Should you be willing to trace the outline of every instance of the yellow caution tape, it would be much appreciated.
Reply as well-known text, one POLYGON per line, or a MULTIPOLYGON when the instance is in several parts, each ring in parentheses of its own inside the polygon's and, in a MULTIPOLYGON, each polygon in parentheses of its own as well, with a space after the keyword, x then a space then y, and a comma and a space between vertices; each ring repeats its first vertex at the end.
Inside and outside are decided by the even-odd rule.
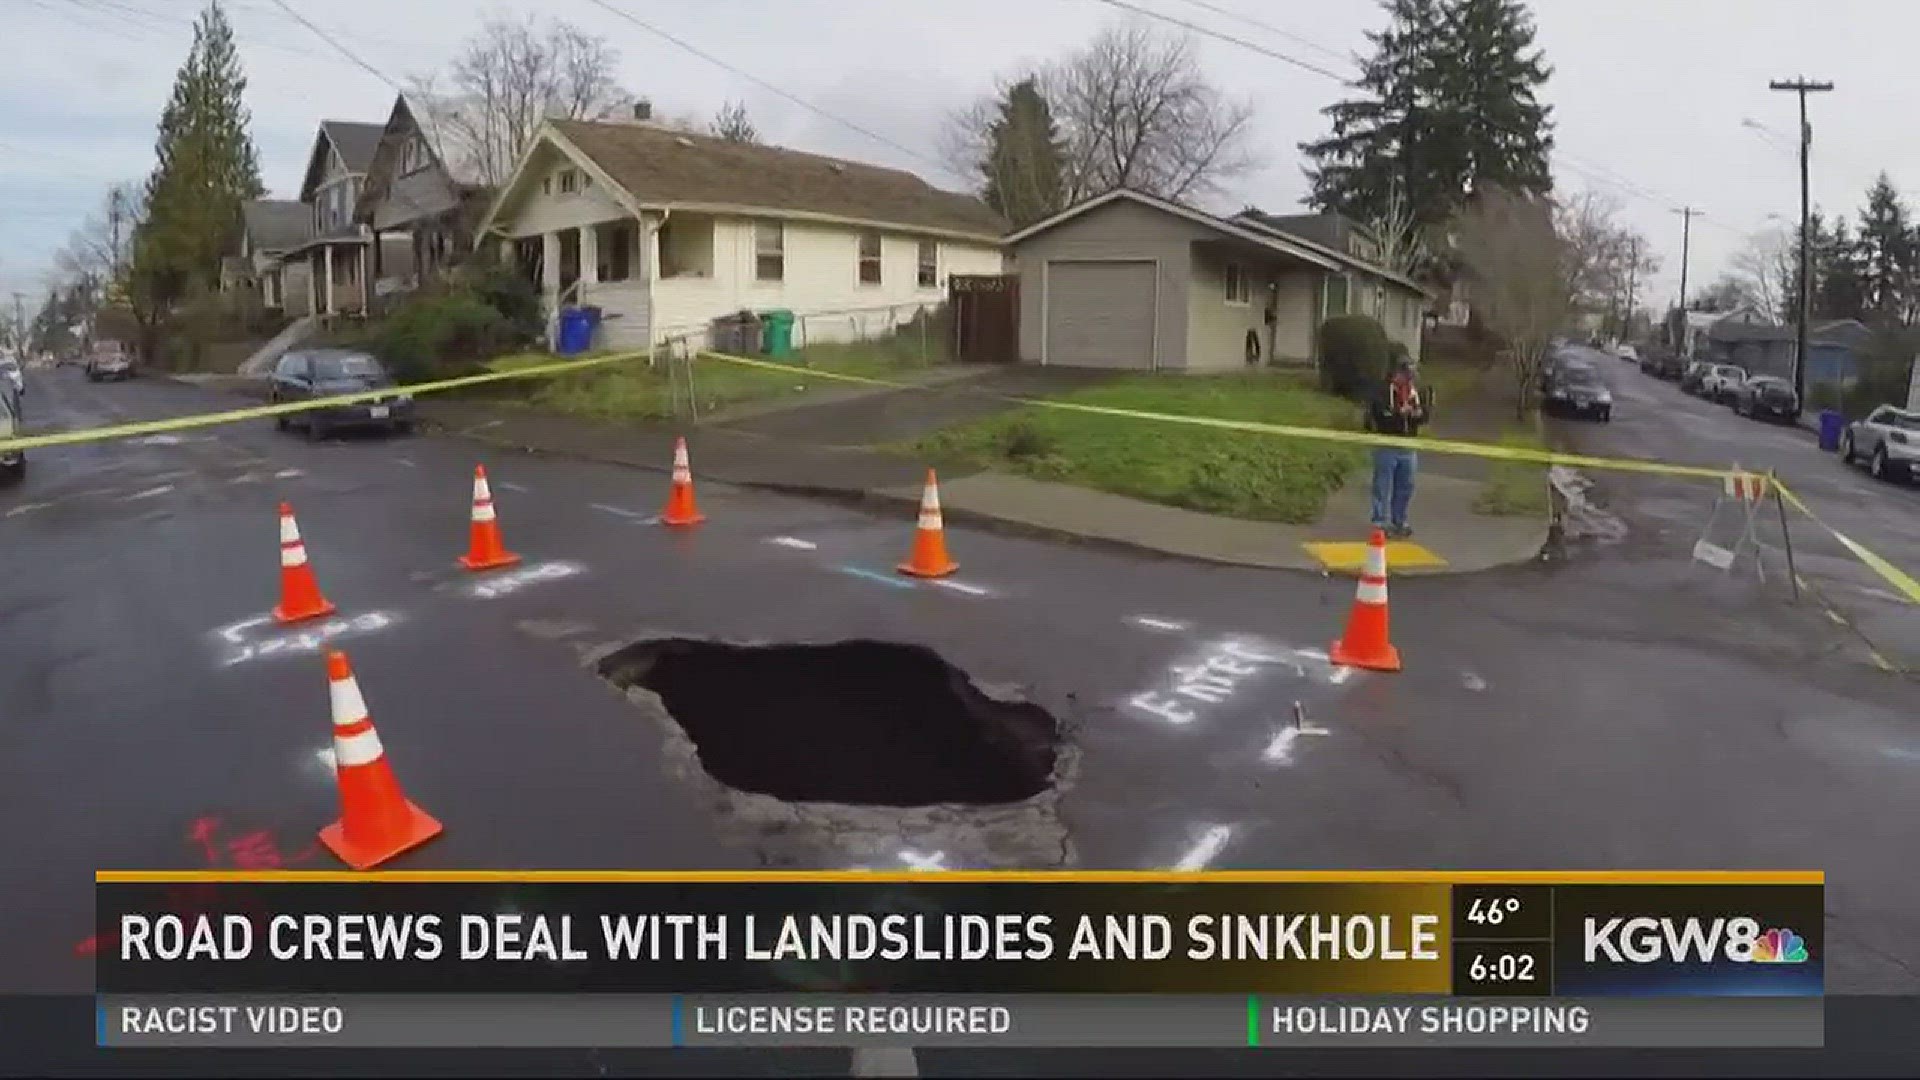
POLYGON ((1824 521, 1794 492, 1775 478, 1775 484, 1782 497, 1832 536, 1866 565, 1905 596, 1911 602, 1920 604, 1920 581, 1865 547, 1824 521))
POLYGON ((398 396, 425 394, 500 381, 563 374, 602 365, 645 357, 647 352, 626 352, 514 369, 302 401, 240 409, 0 440, 0 451, 16 450, 99 441, 195 428, 381 400, 398 396))

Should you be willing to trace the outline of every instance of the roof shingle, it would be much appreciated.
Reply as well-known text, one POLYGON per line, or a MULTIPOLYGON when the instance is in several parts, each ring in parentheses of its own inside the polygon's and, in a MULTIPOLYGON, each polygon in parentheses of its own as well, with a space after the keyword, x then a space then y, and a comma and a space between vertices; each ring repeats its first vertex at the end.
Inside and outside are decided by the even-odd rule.
POLYGON ((351 173, 365 173, 370 165, 384 130, 385 124, 327 120, 320 125, 351 173))
POLYGON ((938 230, 996 239, 1006 231, 1007 221, 977 198, 939 189, 908 172, 758 144, 743 144, 639 122, 555 120, 552 126, 642 204, 711 204, 813 213, 920 229, 938 230))
POLYGON ((293 200, 250 200, 242 208, 244 224, 255 250, 262 252, 278 252, 288 250, 300 244, 311 234, 313 213, 309 205, 293 200))

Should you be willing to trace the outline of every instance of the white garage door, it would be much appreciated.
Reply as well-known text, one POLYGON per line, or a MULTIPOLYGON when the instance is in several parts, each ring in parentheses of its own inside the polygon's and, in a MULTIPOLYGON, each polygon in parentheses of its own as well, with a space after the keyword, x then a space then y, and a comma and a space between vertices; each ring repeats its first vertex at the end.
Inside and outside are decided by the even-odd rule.
POLYGON ((1143 369, 1152 369, 1156 310, 1156 267, 1152 261, 1054 261, 1047 266, 1045 363, 1052 365, 1143 369))

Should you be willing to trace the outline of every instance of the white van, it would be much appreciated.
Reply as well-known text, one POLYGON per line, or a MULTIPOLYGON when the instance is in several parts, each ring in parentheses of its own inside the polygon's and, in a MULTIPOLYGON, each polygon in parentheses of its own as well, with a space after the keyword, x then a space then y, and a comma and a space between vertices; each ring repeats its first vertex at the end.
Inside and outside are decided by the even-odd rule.
MULTIPOLYGON (((20 422, 18 398, 8 393, 0 392, 0 441, 8 440, 24 434, 20 422)), ((0 450, 0 476, 16 480, 23 478, 26 468, 25 451, 16 450, 0 450)))

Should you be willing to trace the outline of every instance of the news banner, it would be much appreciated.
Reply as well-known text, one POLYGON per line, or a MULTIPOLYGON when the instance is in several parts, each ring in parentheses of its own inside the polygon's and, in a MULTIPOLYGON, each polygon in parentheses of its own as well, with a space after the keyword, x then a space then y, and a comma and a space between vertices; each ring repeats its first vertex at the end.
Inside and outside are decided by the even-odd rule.
POLYGON ((97 1041, 104 1047, 1589 1047, 1819 1047, 1824 1044, 1823 877, 1820 873, 1228 872, 1193 874, 935 872, 757 873, 422 873, 100 873, 97 877, 97 1041))

